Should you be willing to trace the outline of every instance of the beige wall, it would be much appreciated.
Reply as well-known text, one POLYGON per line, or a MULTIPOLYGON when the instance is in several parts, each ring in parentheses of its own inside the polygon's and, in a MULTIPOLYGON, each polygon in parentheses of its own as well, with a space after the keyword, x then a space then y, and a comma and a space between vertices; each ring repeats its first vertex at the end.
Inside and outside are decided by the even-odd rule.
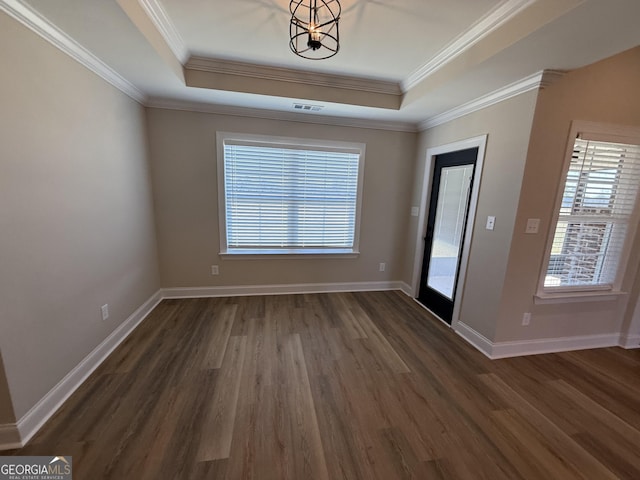
POLYGON ((0 13, 0 226, 0 347, 16 417, 20 418, 122 322, 159 288, 152 202, 147 160, 144 108, 4 14, 0 13), (109 303, 111 317, 106 321, 101 320, 100 305, 109 303))
POLYGON ((543 338, 618 333, 624 317, 628 325, 640 289, 637 271, 640 240, 636 239, 623 289, 631 292, 630 311, 626 312, 626 300, 603 302, 575 303, 560 305, 534 305, 533 300, 542 264, 560 178, 571 120, 579 120, 640 126, 640 96, 637 89, 640 84, 640 46, 590 66, 572 72, 540 93, 537 105, 513 239, 510 253, 502 304, 499 315, 496 340, 503 341, 543 338), (539 235, 524 235, 527 218, 542 218, 539 235), (531 326, 521 327, 522 313, 532 311, 531 326))
MULTIPOLYGON (((459 290, 462 297, 460 320, 488 338, 493 338, 496 318, 498 314, 520 189, 520 185, 525 164, 528 143, 537 93, 532 91, 420 133, 413 199, 413 205, 419 205, 423 189, 429 186, 422 183, 425 168, 427 148, 434 147, 488 133, 486 151, 477 206, 476 223, 473 228, 473 234, 465 285, 459 290), (495 230, 491 231, 485 229, 486 218, 490 215, 496 216, 495 230)), ((404 278, 411 279, 418 218, 412 217, 404 278)))
POLYGON ((6 378, 2 357, 0 354, 0 425, 15 423, 16 420, 14 412, 8 385, 6 378))
POLYGON ((410 194, 415 154, 415 134, 281 121, 159 109, 147 110, 162 283, 164 287, 225 286, 401 280, 404 267, 407 225, 410 214, 410 194), (360 241, 360 254, 359 258, 269 259, 219 259, 219 239, 216 158, 216 131, 223 131, 366 143, 366 153, 360 241), (219 264, 220 276, 210 276, 211 264, 219 264), (379 262, 388 263, 386 272, 378 272, 379 262))

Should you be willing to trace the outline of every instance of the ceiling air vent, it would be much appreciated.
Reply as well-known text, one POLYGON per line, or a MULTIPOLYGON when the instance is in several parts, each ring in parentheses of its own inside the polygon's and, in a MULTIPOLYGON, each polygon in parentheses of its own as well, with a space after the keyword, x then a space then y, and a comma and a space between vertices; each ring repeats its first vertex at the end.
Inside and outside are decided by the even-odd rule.
POLYGON ((294 103, 293 105, 293 109, 298 111, 313 112, 317 112, 323 109, 324 107, 320 105, 314 105, 306 104, 294 103))

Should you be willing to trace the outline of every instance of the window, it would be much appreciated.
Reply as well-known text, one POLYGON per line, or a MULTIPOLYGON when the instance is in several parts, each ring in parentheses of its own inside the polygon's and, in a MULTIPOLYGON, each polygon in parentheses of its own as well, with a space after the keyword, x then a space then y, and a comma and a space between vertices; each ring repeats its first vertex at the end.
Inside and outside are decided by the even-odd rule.
POLYGON ((356 144, 233 134, 220 132, 217 136, 221 235, 221 254, 358 254, 358 234, 360 195, 362 184, 364 156, 364 144, 356 144))
POLYGON ((626 143, 632 139, 600 133, 591 133, 576 131, 574 135, 573 145, 569 153, 570 157, 543 283, 544 291, 603 289, 608 290, 617 289, 626 257, 629 240, 635 233, 637 217, 638 190, 640 183, 640 147, 634 143, 626 143))

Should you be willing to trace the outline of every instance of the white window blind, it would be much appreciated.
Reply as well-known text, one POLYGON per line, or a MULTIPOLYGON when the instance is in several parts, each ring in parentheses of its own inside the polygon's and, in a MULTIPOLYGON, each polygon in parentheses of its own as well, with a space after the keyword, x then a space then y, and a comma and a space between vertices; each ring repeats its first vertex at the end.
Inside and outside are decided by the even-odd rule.
POLYGON ((640 147, 636 145, 589 140, 576 138, 564 187, 564 191, 543 287, 593 287, 612 286, 616 280, 637 200, 640 177, 640 147))
POLYGON ((229 252, 257 251, 264 250, 302 251, 306 250, 350 252, 354 250, 358 197, 360 158, 360 151, 292 145, 281 145, 249 144, 244 142, 226 140, 224 144, 224 192, 226 227, 226 245, 229 252))

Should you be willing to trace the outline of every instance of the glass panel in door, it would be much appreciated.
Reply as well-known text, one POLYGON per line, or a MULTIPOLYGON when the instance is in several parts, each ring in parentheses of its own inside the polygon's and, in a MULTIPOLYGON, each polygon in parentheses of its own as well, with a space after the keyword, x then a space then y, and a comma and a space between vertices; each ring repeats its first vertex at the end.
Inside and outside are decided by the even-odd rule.
POLYGON ((449 299, 453 298, 466 219, 469 194, 474 165, 444 167, 441 174, 432 243, 427 280, 427 285, 449 299))

